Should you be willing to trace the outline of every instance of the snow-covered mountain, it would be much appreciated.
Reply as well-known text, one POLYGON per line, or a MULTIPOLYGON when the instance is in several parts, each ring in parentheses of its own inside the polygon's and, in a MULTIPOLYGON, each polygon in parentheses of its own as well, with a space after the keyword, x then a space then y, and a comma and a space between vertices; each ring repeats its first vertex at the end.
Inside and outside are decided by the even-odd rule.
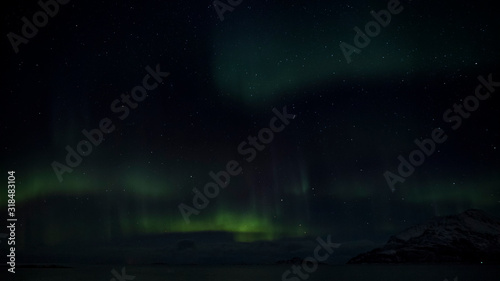
POLYGON ((457 215, 439 217, 427 223, 412 227, 390 238, 384 246, 352 258, 348 263, 439 263, 446 262, 469 263, 500 263, 500 221, 491 217, 479 210, 471 209, 457 215))

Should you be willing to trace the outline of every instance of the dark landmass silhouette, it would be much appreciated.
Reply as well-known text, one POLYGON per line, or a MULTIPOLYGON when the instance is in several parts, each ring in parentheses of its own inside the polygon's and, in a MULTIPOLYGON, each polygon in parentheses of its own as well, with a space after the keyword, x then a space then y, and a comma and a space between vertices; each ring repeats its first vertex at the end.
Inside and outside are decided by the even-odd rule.
POLYGON ((384 246, 359 255, 349 260, 347 264, 374 263, 477 263, 500 264, 500 221, 488 215, 481 210, 471 209, 457 215, 438 217, 427 223, 412 227, 396 235, 392 236, 384 246))

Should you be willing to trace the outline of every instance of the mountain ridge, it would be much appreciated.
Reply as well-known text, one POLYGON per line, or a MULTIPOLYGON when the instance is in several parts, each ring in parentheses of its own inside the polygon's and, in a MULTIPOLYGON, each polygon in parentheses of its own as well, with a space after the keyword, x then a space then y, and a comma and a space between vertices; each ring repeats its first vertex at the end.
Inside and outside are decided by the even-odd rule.
POLYGON ((349 260, 347 264, 372 263, 483 263, 500 263, 500 220, 490 216, 483 211, 475 209, 469 209, 463 213, 435 218, 428 222, 411 227, 395 235, 391 236, 384 246, 359 255, 349 260))

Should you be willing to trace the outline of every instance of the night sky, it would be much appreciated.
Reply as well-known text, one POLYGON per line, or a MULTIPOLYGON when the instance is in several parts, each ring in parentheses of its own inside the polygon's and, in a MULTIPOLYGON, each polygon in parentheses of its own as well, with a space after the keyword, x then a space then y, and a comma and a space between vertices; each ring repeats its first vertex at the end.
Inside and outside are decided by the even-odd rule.
MULTIPOLYGON (((450 113, 447 120, 442 114, 456 108, 482 84, 481 94, 486 95, 489 89, 477 77, 500 82, 498 51, 500 47, 498 14, 491 1, 400 1, 401 10, 359 53, 353 53, 349 64, 339 45, 343 42, 354 46, 355 26, 363 30, 372 17, 369 12, 388 8, 388 1, 244 1, 220 18, 211 1, 68 1, 28 43, 20 43, 15 51, 7 35, 12 32, 22 37, 23 16, 30 19, 41 9, 36 0, 3 2, 2 23, 1 128, 1 170, 5 187, 9 170, 16 170, 17 247, 20 261, 61 260, 72 250, 71 261, 78 262, 97 250, 102 260, 121 255, 113 250, 128 248, 127 257, 145 256, 139 245, 160 239, 165 247, 182 241, 208 241, 226 235, 231 243, 292 240, 311 241, 328 234, 338 243, 384 243, 391 235, 436 216, 455 214, 474 207, 493 215, 500 214, 500 102, 498 86, 468 114, 450 113), (384 173, 398 174, 399 154, 406 159, 417 146, 413 141, 429 139, 437 127, 447 136, 409 177, 390 188, 384 173), (178 205, 193 207, 194 187, 203 192, 204 185, 213 181, 208 173, 224 171, 229 161, 236 161, 241 169, 208 205, 185 221, 178 205), (55 162, 66 165, 67 146, 76 150, 79 142, 87 139, 81 131, 99 128, 103 119, 109 121, 101 143, 93 148, 72 171, 63 173, 60 181, 53 167, 55 162), (255 157, 239 152, 240 144, 259 134, 285 108, 290 117, 282 131, 274 133, 271 142, 254 147, 255 157), (148 83, 157 85, 133 107, 121 100, 149 74, 148 83), (163 72, 156 80, 150 72, 163 72)), ((3 224, 7 213, 7 188, 3 189, 0 204, 3 224)))

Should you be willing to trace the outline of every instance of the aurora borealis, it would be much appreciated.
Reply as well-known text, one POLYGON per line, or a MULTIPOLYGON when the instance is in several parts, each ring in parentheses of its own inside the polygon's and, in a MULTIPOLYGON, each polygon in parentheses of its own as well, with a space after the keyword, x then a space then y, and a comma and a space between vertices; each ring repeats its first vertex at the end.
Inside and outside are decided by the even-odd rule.
MULTIPOLYGON (((70 2, 27 44, 20 45, 16 55, 5 36, 2 84, 1 173, 15 169, 17 181, 16 205, 19 221, 17 236, 20 262, 49 258, 56 263, 68 258, 65 249, 73 249, 71 262, 86 261, 95 251, 100 253, 99 261, 108 262, 107 257, 136 261, 148 256, 142 245, 164 236, 162 247, 174 247, 179 240, 210 241, 210 233, 227 235, 232 246, 218 254, 238 255, 236 248, 250 243, 315 240, 317 236, 331 235, 336 242, 385 242, 390 235, 434 216, 455 214, 474 207, 498 216, 500 209, 499 88, 455 131, 450 131, 447 138, 415 173, 391 192, 382 173, 397 168, 397 156, 415 150, 414 139, 428 137, 432 129, 447 126, 441 116, 451 105, 474 93, 478 75, 499 80, 499 22, 491 3, 400 1, 404 8, 348 65, 338 44, 353 41, 354 29, 373 19, 369 11, 387 8, 387 1, 278 1, 244 1, 221 21, 210 2, 162 1, 131 1, 70 2), (84 137, 80 131, 96 128, 103 117, 111 117, 116 128, 60 183, 50 164, 65 158, 65 145, 75 146, 84 137), (182 203, 192 204, 193 188, 201 189, 211 179, 208 173, 223 170, 229 160, 237 160, 243 169, 202 211, 185 222, 177 206, 182 203), (159 64, 170 75, 121 121, 110 109, 110 103, 142 82, 146 67, 159 64), (250 163, 238 151, 239 144, 269 125, 274 109, 286 107, 295 117, 250 163), (119 255, 125 247, 128 251, 125 258, 119 255)), ((21 17, 35 13, 36 2, 4 3, 2 33, 21 31, 21 17)), ((3 192, 0 201, 4 221, 8 193, 3 192)))

